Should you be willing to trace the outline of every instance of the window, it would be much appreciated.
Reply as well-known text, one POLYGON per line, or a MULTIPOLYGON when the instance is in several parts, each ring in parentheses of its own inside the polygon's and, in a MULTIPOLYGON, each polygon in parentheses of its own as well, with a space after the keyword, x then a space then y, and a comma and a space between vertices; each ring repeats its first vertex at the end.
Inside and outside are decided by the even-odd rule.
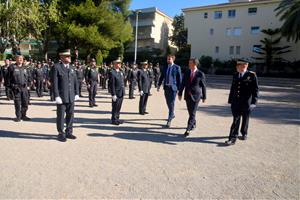
POLYGON ((228 10, 228 18, 235 18, 236 14, 236 10, 228 10))
POLYGON ((229 50, 229 54, 232 55, 234 54, 234 46, 230 46, 229 50))
POLYGON ((241 34, 241 28, 239 27, 235 27, 233 30, 233 35, 236 36, 240 36, 241 34))
POLYGON ((257 8, 249 8, 248 10, 248 14, 251 15, 256 15, 257 11, 257 8))
POLYGON ((215 19, 221 19, 222 17, 222 11, 215 11, 214 16, 215 19))
POLYGON ((215 53, 218 54, 220 49, 219 46, 216 46, 215 49, 215 53))
POLYGON ((205 11, 204 16, 205 19, 208 18, 208 13, 206 12, 205 11))
POLYGON ((226 30, 226 34, 227 36, 231 36, 232 34, 231 28, 227 28, 226 30))
POLYGON ((253 47, 252 51, 254 52, 261 53, 262 51, 261 47, 263 46, 261 45, 253 45, 253 47))
POLYGON ((210 31, 210 35, 213 35, 214 33, 214 29, 211 28, 210 31))
POLYGON ((240 55, 241 46, 240 48, 240 46, 236 46, 236 55, 240 55))
POLYGON ((258 26, 253 26, 255 27, 251 27, 251 34, 258 34, 260 31, 260 27, 258 26))

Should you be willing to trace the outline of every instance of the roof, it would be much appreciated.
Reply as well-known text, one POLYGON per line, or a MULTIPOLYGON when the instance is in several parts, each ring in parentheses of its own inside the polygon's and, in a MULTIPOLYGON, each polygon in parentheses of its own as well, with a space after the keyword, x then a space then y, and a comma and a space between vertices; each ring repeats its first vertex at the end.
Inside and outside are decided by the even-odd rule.
POLYGON ((183 12, 195 11, 200 10, 214 9, 219 8, 229 8, 239 6, 245 6, 249 5, 249 6, 253 5, 257 5, 269 3, 278 3, 282 1, 280 0, 251 0, 253 1, 245 2, 240 2, 224 3, 211 5, 195 7, 187 8, 182 9, 183 12))
POLYGON ((150 8, 145 8, 133 10, 132 12, 137 11, 137 10, 142 12, 143 13, 154 13, 154 12, 158 13, 163 16, 167 18, 172 21, 173 21, 173 18, 169 16, 157 8, 155 7, 148 7, 150 8))

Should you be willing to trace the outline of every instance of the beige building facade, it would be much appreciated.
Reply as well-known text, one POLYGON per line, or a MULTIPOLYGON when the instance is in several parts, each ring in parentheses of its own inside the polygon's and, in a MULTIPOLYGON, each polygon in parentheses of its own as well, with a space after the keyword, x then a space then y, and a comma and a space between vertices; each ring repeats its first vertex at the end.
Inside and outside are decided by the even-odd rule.
MULTIPOLYGON (((276 16, 275 8, 276 8, 282 0, 230 0, 228 3, 183 9, 185 16, 185 25, 188 30, 188 43, 191 44, 191 56, 200 58, 203 55, 209 56, 223 61, 232 59, 245 58, 254 61, 253 57, 260 57, 260 55, 256 53, 262 45, 260 41, 267 36, 260 31, 264 29, 271 29, 280 28, 282 23, 276 16)), ((289 45, 291 52, 282 55, 281 58, 291 61, 300 60, 300 43, 288 42, 282 37, 281 46, 289 45)))
MULTIPOLYGON (((173 30, 172 22, 173 24, 173 19, 165 14, 155 7, 150 7, 152 8, 138 9, 141 11, 138 15, 138 51, 151 51, 155 49, 160 49, 164 54, 166 51, 168 46, 171 46, 171 48, 175 48, 170 42, 169 38, 172 34, 173 30)), ((133 27, 133 34, 135 39, 136 23, 136 15, 134 11, 130 17, 130 21, 133 27)), ((134 46, 135 44, 133 40, 126 52, 134 52, 134 46)))

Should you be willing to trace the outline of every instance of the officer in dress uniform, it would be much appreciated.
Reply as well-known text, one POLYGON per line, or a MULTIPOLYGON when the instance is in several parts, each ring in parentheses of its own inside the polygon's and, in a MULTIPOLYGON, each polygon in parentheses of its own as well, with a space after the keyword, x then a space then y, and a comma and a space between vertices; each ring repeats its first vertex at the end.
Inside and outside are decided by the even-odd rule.
POLYGON ((125 94, 124 78, 124 74, 121 70, 121 64, 122 62, 120 58, 117 59, 113 61, 113 65, 114 69, 112 69, 110 75, 110 79, 109 84, 110 82, 109 88, 111 93, 112 99, 112 118, 111 116, 112 124, 115 125, 119 125, 123 123, 124 122, 120 120, 120 111, 122 106, 123 98, 125 94))
POLYGON ((89 94, 89 106, 92 107, 97 107, 96 101, 95 99, 97 92, 98 86, 97 88, 99 81, 99 75, 98 71, 96 67, 96 61, 95 59, 91 59, 90 69, 87 73, 86 80, 87 85, 89 94))
POLYGON ((154 75, 154 84, 155 88, 157 88, 159 79, 160 77, 160 66, 158 62, 153 69, 154 75))
POLYGON ((82 64, 81 66, 79 62, 78 61, 76 68, 76 73, 78 81, 79 87, 79 96, 82 97, 83 97, 82 92, 82 86, 84 79, 84 69, 82 68, 82 64))
POLYGON ((237 73, 234 74, 229 96, 228 103, 231 104, 231 108, 233 117, 233 123, 232 123, 229 136, 228 141, 224 142, 228 145, 234 145, 239 135, 239 130, 241 118, 242 118, 241 131, 242 136, 239 138, 242 140, 247 140, 248 130, 249 118, 251 113, 256 106, 259 90, 257 77, 255 73, 247 70, 249 64, 247 60, 237 60, 237 73))
POLYGON ((36 92, 38 97, 43 97, 43 93, 44 89, 43 91, 44 75, 44 71, 42 67, 42 65, 40 61, 38 61, 37 66, 35 70, 34 77, 36 88, 36 92))
POLYGON ((30 121, 31 119, 26 115, 28 108, 28 73, 24 65, 23 66, 24 59, 22 55, 17 55, 16 58, 16 63, 10 66, 8 70, 9 84, 12 90, 14 99, 15 110, 16 118, 13 120, 16 122, 20 122, 21 120, 26 121, 30 121))
POLYGON ((137 83, 137 71, 136 64, 132 64, 134 65, 131 65, 131 69, 128 71, 128 75, 129 89, 129 99, 135 99, 134 95, 134 91, 137 83))
POLYGON ((74 68, 71 64, 71 55, 69 49, 59 53, 60 58, 61 62, 56 64, 53 71, 53 87, 55 99, 57 106, 57 120, 56 122, 58 134, 58 140, 65 143, 67 139, 76 139, 76 136, 74 136, 73 131, 74 109, 75 101, 79 100, 79 91, 76 73, 74 68), (63 130, 64 126, 64 122, 66 122, 66 127, 65 131, 63 130), (64 118, 66 113, 66 119, 64 118))
POLYGON ((139 90, 140 94, 139 109, 139 114, 144 115, 149 113, 147 111, 146 113, 146 108, 151 86, 150 84, 151 82, 150 77, 150 73, 148 69, 148 61, 143 61, 145 62, 141 62, 142 68, 139 74, 138 83, 139 90))
POLYGON ((5 88, 5 92, 8 100, 12 100, 13 99, 13 95, 11 89, 11 87, 9 85, 10 79, 9 81, 9 76, 8 71, 9 73, 10 60, 8 59, 5 60, 5 65, 1 67, 3 68, 1 69, 3 78, 4 84, 3 84, 5 88))
POLYGON ((204 73, 197 68, 199 64, 199 60, 195 58, 191 58, 189 61, 189 70, 186 70, 183 79, 178 95, 180 101, 182 98, 183 90, 185 90, 184 98, 186 102, 186 104, 189 115, 186 131, 184 134, 185 137, 189 136, 190 132, 191 131, 196 128, 196 114, 198 107, 200 101, 202 100, 203 104, 206 100, 206 79, 204 73))

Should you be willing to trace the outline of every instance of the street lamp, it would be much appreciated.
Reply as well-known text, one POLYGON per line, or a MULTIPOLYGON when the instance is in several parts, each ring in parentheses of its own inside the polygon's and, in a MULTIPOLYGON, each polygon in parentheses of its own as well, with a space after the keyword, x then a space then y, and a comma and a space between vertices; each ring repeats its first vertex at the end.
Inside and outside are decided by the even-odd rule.
POLYGON ((141 13, 141 10, 137 10, 135 11, 136 17, 136 23, 135 28, 136 26, 135 35, 135 49, 134 60, 134 64, 136 64, 137 56, 137 43, 138 29, 138 14, 141 13))

